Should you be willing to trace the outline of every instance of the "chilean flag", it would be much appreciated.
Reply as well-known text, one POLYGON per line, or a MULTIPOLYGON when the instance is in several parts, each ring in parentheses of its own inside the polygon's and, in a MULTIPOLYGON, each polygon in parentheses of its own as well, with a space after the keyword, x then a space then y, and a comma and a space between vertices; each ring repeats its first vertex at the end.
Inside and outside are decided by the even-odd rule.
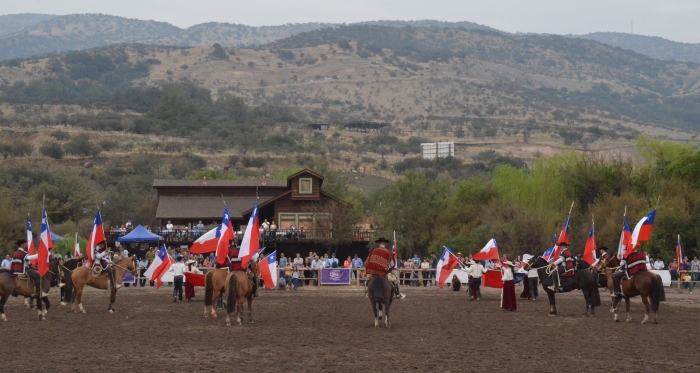
POLYGON ((229 240, 230 242, 232 236, 232 232, 229 214, 227 205, 225 206, 222 220, 222 224, 218 228, 216 235, 217 239, 216 254, 217 264, 222 266, 225 262, 227 257, 229 245, 229 240))
POLYGON ((240 248, 239 255, 242 267, 246 268, 251 257, 256 254, 260 246, 259 237, 259 227, 258 204, 257 200, 256 203, 243 236, 240 248))
POLYGON ((276 250, 263 259, 259 264, 259 268, 260 274, 264 282, 267 289, 271 289, 275 288, 278 280, 277 259, 276 254, 276 250))
MULTIPOLYGON (((35 249, 34 245, 33 236, 30 219, 29 215, 28 215, 26 224, 27 228, 27 238, 28 248, 27 252, 29 255, 33 255, 35 253, 35 249)), ((36 260, 32 260, 31 262, 36 264, 36 260)))
POLYGON ((568 245, 569 241, 570 221, 571 213, 569 213, 562 229, 560 233, 558 241, 555 243, 555 247, 553 255, 552 260, 555 261, 559 258, 560 254, 560 250, 559 243, 562 242, 566 242, 568 245))
POLYGON ((148 278, 150 282, 156 281, 156 289, 160 288, 163 285, 161 280, 163 276, 168 270, 174 262, 174 261, 167 252, 165 245, 162 245, 156 256, 151 264, 144 274, 144 277, 148 278))
POLYGON ((642 218, 636 225, 632 234, 631 246, 634 250, 639 247, 641 242, 649 241, 651 234, 656 212, 656 208, 642 218))
POLYGON ((88 240, 88 247, 86 248, 86 252, 88 261, 87 266, 92 267, 94 259, 94 247, 98 244, 105 240, 105 238, 101 216, 100 211, 98 208, 94 221, 91 233, 88 240))
POLYGON ((38 252, 38 271, 41 276, 43 276, 48 272, 49 268, 49 252, 53 247, 48 221, 45 208, 44 207, 42 215, 42 226, 40 236, 40 240, 38 252))
POLYGON ((394 260, 395 266, 399 265, 398 264, 397 251, 397 244, 395 240, 394 240, 392 248, 392 252, 394 260))
POLYGON ((439 281, 439 288, 443 288, 446 281, 452 272, 452 271, 457 264, 458 260, 453 253, 448 247, 444 246, 444 250, 438 262, 436 270, 436 276, 439 281))
POLYGON ((78 233, 76 232, 74 247, 74 253, 73 253, 75 258, 80 258, 81 256, 80 247, 78 239, 78 233))
POLYGON ((597 262, 596 253, 597 247, 595 239, 594 230, 594 226, 592 226, 589 232, 584 251, 582 259, 592 266, 597 262))
POLYGON ((481 250, 473 255, 473 261, 492 260, 498 260, 499 258, 498 248, 496 240, 493 237, 481 250))
POLYGON ((190 249, 190 254, 204 254, 214 252, 217 250, 217 246, 219 241, 217 237, 217 233, 220 232, 220 225, 212 229, 201 236, 193 243, 190 249))
POLYGON ((682 257, 680 241, 680 235, 678 235, 676 250, 676 259, 679 267, 679 272, 683 271, 682 257))
POLYGON ((625 215, 623 219, 623 227, 618 248, 618 259, 621 259, 625 257, 630 253, 634 251, 634 246, 631 245, 632 238, 629 226, 625 215))

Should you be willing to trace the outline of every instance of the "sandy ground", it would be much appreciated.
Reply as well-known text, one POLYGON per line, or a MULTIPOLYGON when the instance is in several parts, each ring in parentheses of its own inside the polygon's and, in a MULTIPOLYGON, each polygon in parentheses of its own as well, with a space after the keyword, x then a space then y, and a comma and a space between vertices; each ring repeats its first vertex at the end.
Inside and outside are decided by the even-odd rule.
POLYGON ((20 299, 11 298, 6 307, 7 323, 0 323, 0 344, 5 357, 1 372, 131 372, 290 371, 294 372, 425 371, 447 372, 466 371, 607 371, 622 367, 628 372, 665 371, 689 371, 700 368, 700 358, 695 354, 700 323, 700 290, 692 295, 667 288, 667 302, 662 303, 658 325, 639 325, 644 313, 639 299, 632 302, 633 323, 614 323, 610 313, 608 292, 601 293, 603 305, 592 318, 581 318, 584 304, 580 293, 558 295, 558 317, 547 317, 548 306, 544 298, 533 301, 519 299, 517 313, 499 310, 499 292, 485 288, 483 301, 469 302, 466 294, 431 288, 405 288, 407 299, 394 302, 391 309, 392 329, 374 329, 371 306, 360 290, 353 287, 331 288, 303 288, 298 291, 263 291, 253 304, 253 324, 225 327, 225 312, 219 311, 219 318, 203 318, 202 288, 192 302, 172 303, 171 288, 124 288, 118 292, 115 315, 107 313, 107 292, 90 289, 82 296, 88 314, 70 314, 68 307, 58 307, 58 295, 52 291, 53 306, 44 322, 36 321, 36 313, 25 309, 20 299))

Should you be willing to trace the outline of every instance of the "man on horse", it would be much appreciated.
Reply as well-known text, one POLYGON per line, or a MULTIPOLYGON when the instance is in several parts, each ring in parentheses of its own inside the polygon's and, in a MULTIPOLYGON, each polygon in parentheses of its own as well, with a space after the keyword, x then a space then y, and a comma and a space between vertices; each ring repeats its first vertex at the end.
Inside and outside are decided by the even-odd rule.
MULTIPOLYGON (((232 240, 227 257, 228 268, 230 272, 235 271, 247 271, 247 268, 242 267, 242 261, 240 257, 239 259, 240 248, 236 246, 236 243, 232 240)), ((257 298, 257 291, 258 287, 253 275, 251 278, 252 273, 249 273, 249 276, 253 285, 253 296, 257 298)))
POLYGON ((44 297, 49 295, 41 291, 41 277, 38 271, 30 267, 29 261, 38 259, 38 254, 28 255, 27 251, 28 243, 27 239, 21 239, 16 242, 17 246, 18 246, 12 257, 12 260, 10 268, 11 273, 17 276, 24 274, 33 280, 36 288, 36 297, 44 297))
MULTIPOLYGON (((400 293, 398 283, 398 279, 390 272, 396 268, 396 265, 394 254, 385 246, 390 242, 382 237, 375 241, 378 245, 376 249, 371 250, 365 262, 366 272, 369 276, 367 277, 378 276, 387 277, 391 283, 396 293, 396 299, 401 299, 405 298, 405 295, 400 293)), ((369 284, 369 279, 368 279, 365 284, 369 284)))
POLYGON ((607 252, 608 248, 605 246, 603 246, 599 248, 600 253, 599 262, 603 262, 607 260, 609 258, 609 254, 607 252))
POLYGON ((110 264, 109 250, 106 249, 106 245, 105 241, 101 241, 95 248, 96 252, 94 258, 93 268, 99 266, 103 272, 110 276, 111 281, 110 282, 112 290, 117 290, 123 286, 122 284, 117 284, 116 282, 114 270, 110 264))
POLYGON ((552 263, 552 266, 557 269, 557 273, 552 276, 553 280, 553 289, 550 289, 556 292, 563 292, 564 290, 560 284, 560 276, 564 276, 573 274, 575 267, 575 259, 571 252, 569 251, 567 242, 561 242, 557 245, 562 248, 558 259, 552 263), (563 263, 563 267, 559 265, 563 263))
POLYGON ((613 297, 622 297, 623 295, 621 288, 621 279, 625 276, 632 278, 638 271, 646 271, 646 258, 644 253, 634 251, 621 259, 620 260, 620 265, 616 271, 612 276, 613 281, 614 291, 611 295, 613 297))

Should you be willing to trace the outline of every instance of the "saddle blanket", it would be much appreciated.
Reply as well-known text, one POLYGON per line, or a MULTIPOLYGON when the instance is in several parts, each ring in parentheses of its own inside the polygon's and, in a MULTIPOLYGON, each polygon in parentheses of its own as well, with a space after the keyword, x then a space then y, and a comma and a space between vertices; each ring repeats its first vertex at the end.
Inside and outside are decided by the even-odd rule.
POLYGON ((627 256, 627 276, 631 278, 637 273, 647 271, 646 262, 646 257, 643 253, 639 252, 634 252, 627 256))

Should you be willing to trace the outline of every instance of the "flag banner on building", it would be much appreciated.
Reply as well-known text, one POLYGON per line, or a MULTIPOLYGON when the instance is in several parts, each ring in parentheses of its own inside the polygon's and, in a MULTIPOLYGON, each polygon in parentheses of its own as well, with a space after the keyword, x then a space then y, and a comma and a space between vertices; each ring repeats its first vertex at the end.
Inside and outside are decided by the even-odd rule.
POLYGON ((499 258, 498 248, 496 240, 493 238, 488 241, 488 243, 481 250, 473 255, 473 261, 492 260, 498 260, 499 258))

